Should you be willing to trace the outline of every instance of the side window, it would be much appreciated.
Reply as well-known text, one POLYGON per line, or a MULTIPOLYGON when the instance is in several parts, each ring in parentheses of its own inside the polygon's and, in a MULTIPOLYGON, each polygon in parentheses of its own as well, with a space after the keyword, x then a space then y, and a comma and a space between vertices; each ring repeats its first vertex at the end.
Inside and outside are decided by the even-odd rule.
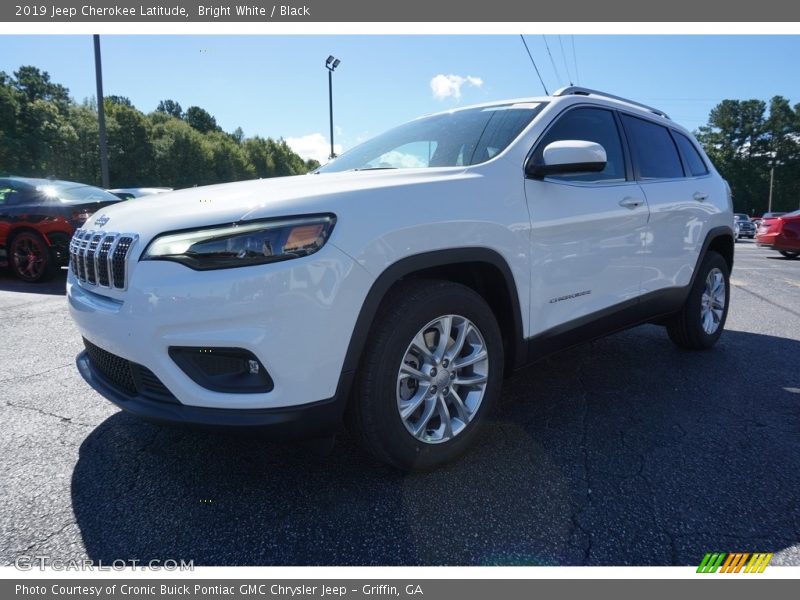
POLYGON ((684 177, 684 172, 677 149, 668 129, 652 122, 623 114, 622 119, 631 143, 641 179, 678 178, 684 177))
POLYGON ((0 205, 8 205, 18 203, 21 195, 19 189, 8 181, 0 181, 0 205))
POLYGON ((569 174, 547 177, 554 180, 584 182, 606 182, 625 181, 626 175, 624 156, 620 135, 612 112, 601 108, 576 108, 561 116, 540 141, 535 152, 535 160, 540 160, 545 147, 552 142, 564 140, 578 140, 594 142, 603 146, 607 155, 607 165, 603 171, 595 173, 569 174))
POLYGON ((709 173, 708 167, 695 146, 686 136, 673 130, 673 135, 687 165, 692 176, 701 176, 709 173))

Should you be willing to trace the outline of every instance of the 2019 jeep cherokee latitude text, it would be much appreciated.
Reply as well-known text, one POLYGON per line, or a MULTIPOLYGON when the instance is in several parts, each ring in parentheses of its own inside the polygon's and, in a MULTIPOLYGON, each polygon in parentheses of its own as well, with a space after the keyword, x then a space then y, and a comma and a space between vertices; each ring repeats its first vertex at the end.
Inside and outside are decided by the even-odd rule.
POLYGON ((262 427, 278 434, 327 435, 346 420, 373 456, 403 469, 432 468, 454 458, 468 446, 499 393, 503 376, 540 357, 584 340, 645 322, 664 323, 671 339, 686 349, 710 348, 722 333, 729 304, 729 276, 733 260, 732 206, 728 187, 691 135, 657 110, 591 90, 568 88, 549 96, 469 107, 415 120, 351 150, 313 174, 190 189, 110 208, 94 216, 72 239, 68 305, 86 344, 77 364, 86 381, 119 406, 144 418, 210 425, 262 427))

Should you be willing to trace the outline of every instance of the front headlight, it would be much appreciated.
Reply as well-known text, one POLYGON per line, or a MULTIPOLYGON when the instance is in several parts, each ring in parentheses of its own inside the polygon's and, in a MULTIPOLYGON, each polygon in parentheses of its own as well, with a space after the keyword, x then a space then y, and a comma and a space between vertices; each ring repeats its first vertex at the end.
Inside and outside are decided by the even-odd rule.
POLYGON ((139 260, 166 260, 178 262, 196 270, 206 270, 258 265, 311 255, 319 250, 327 242, 336 220, 334 215, 315 215, 311 216, 275 220, 249 221, 228 225, 163 234, 155 238, 147 247, 139 260))

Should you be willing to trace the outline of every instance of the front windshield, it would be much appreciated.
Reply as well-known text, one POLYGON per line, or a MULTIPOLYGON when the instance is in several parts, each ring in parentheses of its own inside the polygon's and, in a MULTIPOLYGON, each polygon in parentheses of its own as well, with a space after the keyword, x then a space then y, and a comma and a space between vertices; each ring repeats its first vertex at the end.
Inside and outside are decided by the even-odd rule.
POLYGON ((504 150, 522 131, 544 107, 543 103, 526 102, 454 111, 415 120, 388 131, 352 149, 320 168, 317 172, 328 173, 356 170, 443 167, 466 166, 485 162, 504 150))
POLYGON ((736 214, 735 216, 737 220, 744 221, 749 221, 749 219, 748 215, 744 214, 736 214))

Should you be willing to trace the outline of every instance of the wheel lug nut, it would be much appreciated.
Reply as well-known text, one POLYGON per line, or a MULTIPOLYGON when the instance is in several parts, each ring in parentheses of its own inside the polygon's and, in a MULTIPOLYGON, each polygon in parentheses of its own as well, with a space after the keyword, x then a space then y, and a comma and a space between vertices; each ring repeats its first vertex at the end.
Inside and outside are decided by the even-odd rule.
POLYGON ((443 392, 445 395, 449 394, 449 388, 447 387, 446 386, 443 390, 443 392))
POLYGON ((435 394, 437 391, 437 386, 434 385, 430 387, 430 393, 435 394))
POLYGON ((442 362, 442 366, 445 368, 447 368, 449 363, 450 362, 446 359, 445 358, 442 362))
POLYGON ((431 368, 429 373, 431 377, 435 377, 437 374, 437 369, 435 368, 431 368))

